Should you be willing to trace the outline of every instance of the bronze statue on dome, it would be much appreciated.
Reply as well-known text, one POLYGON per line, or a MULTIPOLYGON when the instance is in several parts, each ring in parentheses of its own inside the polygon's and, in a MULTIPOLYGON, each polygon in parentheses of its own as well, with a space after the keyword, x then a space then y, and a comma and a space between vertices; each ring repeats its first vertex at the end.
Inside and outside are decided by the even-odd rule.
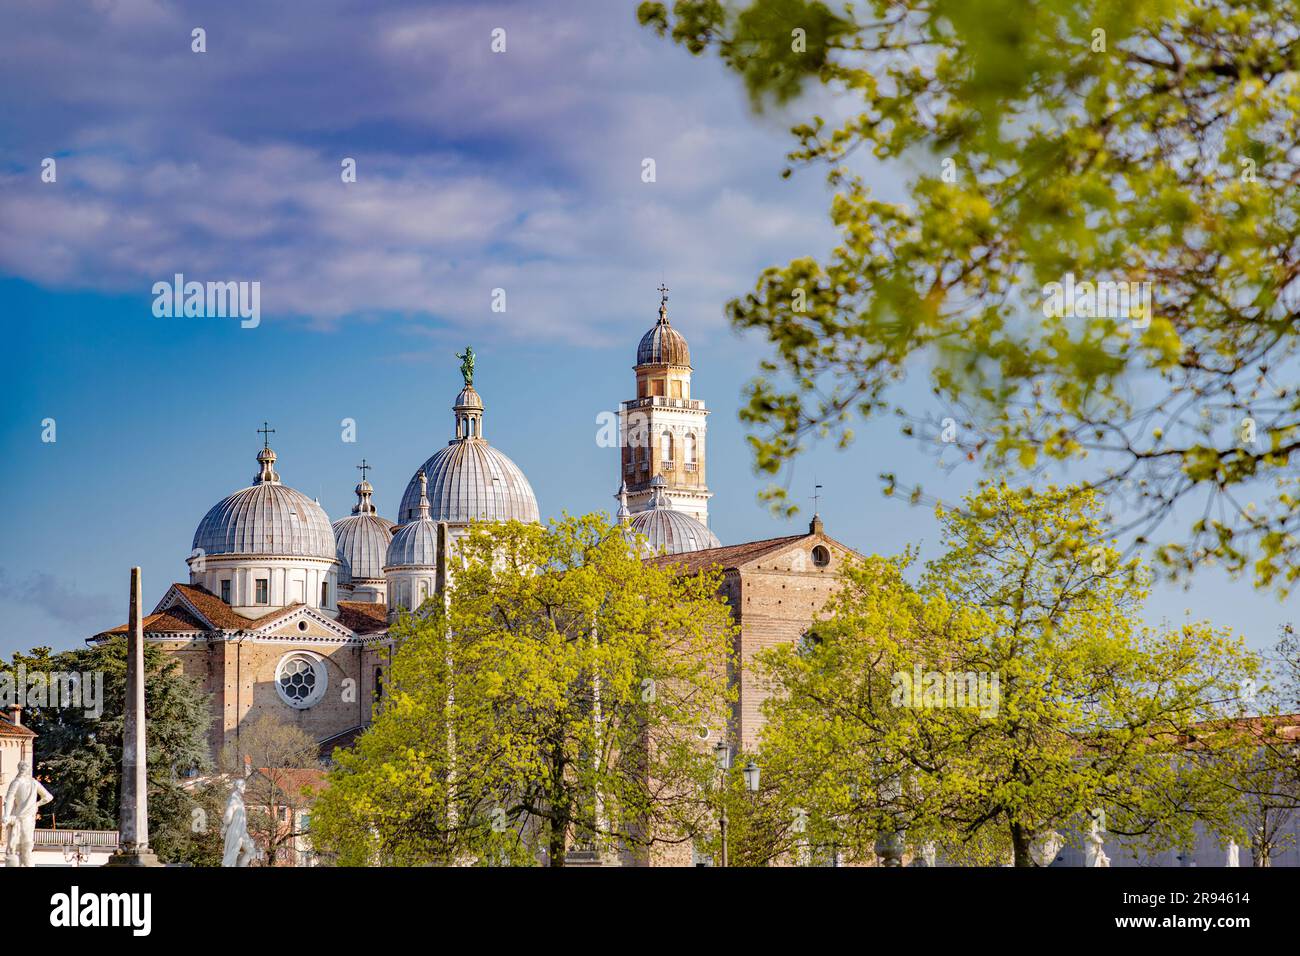
POLYGON ((464 353, 457 353, 456 357, 462 360, 460 370, 466 387, 471 387, 473 383, 473 379, 475 364, 475 356, 470 346, 467 346, 464 353))

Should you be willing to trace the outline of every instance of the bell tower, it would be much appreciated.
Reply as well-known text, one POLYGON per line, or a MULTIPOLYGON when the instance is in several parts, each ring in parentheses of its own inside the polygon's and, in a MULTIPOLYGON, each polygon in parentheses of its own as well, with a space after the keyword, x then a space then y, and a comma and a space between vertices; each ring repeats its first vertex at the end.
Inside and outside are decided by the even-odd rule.
POLYGON ((641 338, 635 367, 636 397, 620 403, 621 479, 627 486, 627 509, 634 514, 651 508, 653 501, 652 478, 663 477, 663 493, 672 509, 688 514, 707 526, 709 500, 712 496, 706 481, 707 443, 707 410, 704 403, 691 395, 692 369, 687 341, 670 323, 667 313, 668 289, 662 284, 658 323, 641 338))

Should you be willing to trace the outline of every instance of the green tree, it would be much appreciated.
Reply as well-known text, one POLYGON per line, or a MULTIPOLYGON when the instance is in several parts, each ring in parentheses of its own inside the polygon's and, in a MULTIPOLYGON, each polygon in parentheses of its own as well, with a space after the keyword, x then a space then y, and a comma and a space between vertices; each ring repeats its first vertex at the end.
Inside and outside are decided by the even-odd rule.
POLYGON ((446 602, 432 600, 397 626, 399 641, 384 707, 352 753, 342 753, 311 819, 314 843, 346 865, 375 862, 406 864, 466 862, 564 865, 571 846, 638 852, 687 840, 712 824, 705 792, 714 762, 698 731, 724 726, 732 693, 727 685, 734 628, 715 574, 687 575, 647 562, 598 516, 562 519, 547 527, 514 523, 478 527, 456 544, 446 602))
POLYGON ((1255 866, 1271 867, 1273 857, 1293 844, 1293 823, 1300 814, 1300 643, 1293 628, 1286 624, 1272 654, 1268 679, 1245 703, 1254 712, 1238 723, 1242 750, 1233 784, 1245 800, 1246 812, 1238 839, 1248 845, 1255 866))
POLYGON ((769 857, 799 843, 843 847, 851 857, 868 855, 880 833, 905 832, 913 849, 933 841, 952 862, 991 863, 1013 856, 1017 866, 1030 866, 1035 843, 1054 830, 1077 840, 1096 809, 1105 812, 1105 828, 1136 848, 1159 849, 1187 844, 1196 820, 1228 833, 1242 808, 1231 783, 1237 743, 1229 721, 1259 663, 1233 636, 1202 623, 1150 629, 1137 623, 1144 592, 1139 567, 1096 541, 1107 536, 1095 493, 1052 489, 1038 495, 1001 486, 967 498, 962 509, 941 512, 947 552, 929 564, 915 587, 904 576, 907 560, 872 559, 849 569, 811 643, 768 651, 760 662, 780 690, 769 703, 761 760, 768 786, 761 813, 791 821, 804 814, 804 828, 756 852, 769 857))
MULTIPOLYGON (((62 706, 62 701, 50 699, 25 711, 24 722, 39 735, 35 743, 36 768, 56 799, 43 813, 63 828, 116 829, 119 821, 119 787, 126 686, 126 638, 117 637, 95 646, 56 653, 42 646, 27 654, 16 653, 10 663, 0 662, 0 670, 14 675, 22 664, 28 675, 102 675, 101 714, 88 713, 86 708, 62 706)), ((151 846, 165 862, 212 863, 212 847, 199 821, 206 805, 197 789, 187 785, 193 774, 211 766, 206 733, 210 722, 208 699, 195 681, 184 676, 179 665, 156 646, 145 643, 148 783, 151 846)))
MULTIPOLYGON (((1275 0, 873 0, 829 6, 817 0, 680 0, 639 4, 639 20, 698 54, 712 51, 744 79, 756 109, 774 101, 797 113, 790 166, 822 166, 834 191, 829 217, 842 237, 831 253, 765 269, 753 292, 728 304, 733 325, 765 336, 773 349, 743 411, 759 470, 775 474, 816 433, 851 441, 853 420, 895 411, 908 433, 931 441, 948 418, 946 452, 981 461, 994 473, 1069 461, 1095 488, 1129 497, 1135 518, 1125 530, 1155 545, 1155 570, 1179 576, 1212 559, 1284 592, 1300 571, 1295 455, 1300 449, 1300 391, 1294 386, 1300 330, 1300 152, 1300 31, 1294 3, 1275 0), (1054 312, 1049 289, 1069 273, 1079 281, 1148 283, 1152 307, 1054 312), (871 194, 861 158, 868 154, 906 178, 906 202, 887 202, 871 194), (830 93, 836 119, 804 114, 800 93, 812 84, 830 93), (898 387, 905 377, 929 377, 933 412, 898 387), (1152 538, 1166 518, 1188 523, 1152 538)), ((884 474, 885 491, 920 487, 884 474)))

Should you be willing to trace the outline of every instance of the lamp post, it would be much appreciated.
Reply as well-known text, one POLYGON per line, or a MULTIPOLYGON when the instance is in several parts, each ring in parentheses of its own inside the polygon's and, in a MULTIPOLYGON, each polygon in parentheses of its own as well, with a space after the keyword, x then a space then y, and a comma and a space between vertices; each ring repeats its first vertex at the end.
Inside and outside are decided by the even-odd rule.
POLYGON ((731 766, 732 758, 731 749, 725 741, 719 741, 714 748, 715 760, 719 771, 720 821, 721 849, 721 866, 725 868, 728 864, 728 853, 727 830, 728 822, 725 791, 726 775, 731 766))
POLYGON ((71 844, 65 844, 62 849, 65 862, 77 867, 89 860, 91 854, 83 848, 83 834, 79 831, 74 831, 71 844))
MULTIPOLYGON (((880 865, 884 867, 901 867, 905 848, 905 833, 896 826, 892 829, 878 833, 874 851, 882 858, 880 865)), ((902 786, 897 776, 891 776, 880 789, 880 794, 891 809, 891 816, 895 814, 894 807, 896 802, 902 795, 902 786)))

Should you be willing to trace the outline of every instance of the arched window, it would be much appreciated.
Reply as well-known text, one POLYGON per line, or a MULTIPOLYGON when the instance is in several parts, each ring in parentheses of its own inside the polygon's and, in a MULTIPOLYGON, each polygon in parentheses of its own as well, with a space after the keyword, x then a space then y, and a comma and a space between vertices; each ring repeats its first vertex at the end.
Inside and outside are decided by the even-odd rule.
POLYGON ((661 458, 666 463, 671 463, 673 460, 673 438, 671 432, 665 429, 662 433, 661 438, 661 458))
POLYGON ((695 464, 697 456, 697 441, 694 434, 687 434, 685 441, 685 461, 688 466, 695 464))

